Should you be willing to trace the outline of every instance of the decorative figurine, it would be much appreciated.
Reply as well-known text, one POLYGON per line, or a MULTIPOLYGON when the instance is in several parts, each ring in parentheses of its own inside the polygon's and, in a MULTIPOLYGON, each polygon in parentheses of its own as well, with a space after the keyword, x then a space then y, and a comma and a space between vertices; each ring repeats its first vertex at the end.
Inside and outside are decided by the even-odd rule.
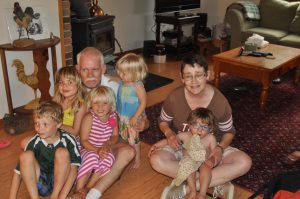
POLYGON ((28 75, 26 75, 24 69, 24 65, 20 59, 14 59, 12 64, 12 68, 14 66, 17 68, 16 73, 19 81, 23 83, 24 84, 26 84, 33 89, 35 98, 24 107, 24 109, 30 109, 28 110, 34 109, 38 106, 39 102, 39 98, 37 98, 37 90, 39 85, 39 81, 37 76, 38 70, 38 66, 35 62, 34 65, 34 70, 32 74, 28 75))
POLYGON ((31 23, 33 18, 37 19, 41 16, 40 15, 39 13, 34 13, 34 11, 32 7, 26 7, 24 12, 19 3, 20 2, 15 2, 13 12, 14 16, 13 18, 14 20, 18 26, 19 40, 15 40, 13 44, 14 45, 18 47, 22 47, 29 46, 34 44, 34 40, 29 38, 29 34, 32 30, 31 23), (27 34, 27 39, 21 39, 22 34, 24 30, 24 28, 27 34))
POLYGON ((54 37, 54 35, 52 31, 50 34, 50 41, 53 41, 54 37))
POLYGON ((90 9, 90 14, 92 17, 95 16, 104 16, 104 12, 102 8, 98 5, 98 0, 92 0, 92 5, 90 9))

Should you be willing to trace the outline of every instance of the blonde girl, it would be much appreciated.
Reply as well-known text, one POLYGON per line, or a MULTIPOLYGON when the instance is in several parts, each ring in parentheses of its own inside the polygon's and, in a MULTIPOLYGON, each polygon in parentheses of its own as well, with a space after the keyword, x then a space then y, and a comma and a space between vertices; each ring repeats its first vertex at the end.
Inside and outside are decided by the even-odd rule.
POLYGON ((90 188, 92 188, 98 180, 109 172, 114 162, 115 158, 111 150, 111 145, 117 143, 118 139, 118 131, 117 114, 115 113, 116 105, 114 92, 111 88, 104 86, 100 86, 91 90, 87 97, 87 106, 89 111, 83 118, 80 133, 80 138, 81 148, 80 152, 82 161, 78 171, 75 197, 74 195, 73 198, 85 198, 86 194, 90 188))
POLYGON ((117 95, 117 112, 119 116, 119 130, 120 136, 132 146, 135 148, 136 152, 135 160, 132 168, 138 168, 140 164, 140 156, 141 152, 139 140, 139 133, 136 129, 138 120, 145 116, 146 98, 146 92, 142 80, 146 77, 148 70, 147 66, 144 61, 143 58, 133 53, 129 53, 119 59, 116 65, 116 69, 118 74, 121 79, 117 95))
POLYGON ((55 90, 53 101, 58 103, 63 107, 64 113, 62 129, 74 135, 74 136, 78 136, 80 127, 81 121, 83 117, 86 112, 86 106, 84 102, 84 89, 82 85, 81 79, 75 68, 76 67, 63 67, 56 73, 55 90))

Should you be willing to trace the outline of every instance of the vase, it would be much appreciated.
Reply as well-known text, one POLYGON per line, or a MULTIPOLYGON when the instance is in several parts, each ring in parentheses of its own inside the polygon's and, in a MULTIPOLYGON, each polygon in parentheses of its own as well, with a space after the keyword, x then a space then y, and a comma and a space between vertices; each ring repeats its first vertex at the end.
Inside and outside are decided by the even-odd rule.
POLYGON ((90 9, 90 15, 93 16, 104 16, 104 14, 103 10, 98 4, 98 0, 92 0, 92 5, 90 9))

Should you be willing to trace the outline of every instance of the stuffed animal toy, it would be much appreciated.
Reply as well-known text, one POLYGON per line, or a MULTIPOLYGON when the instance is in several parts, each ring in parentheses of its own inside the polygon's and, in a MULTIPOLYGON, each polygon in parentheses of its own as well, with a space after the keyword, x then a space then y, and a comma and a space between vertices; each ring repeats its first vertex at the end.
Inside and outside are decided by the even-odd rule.
POLYGON ((176 177, 173 181, 172 184, 178 186, 187 179, 190 174, 198 170, 202 163, 205 161, 206 157, 206 150, 202 143, 199 135, 193 135, 190 140, 186 143, 185 143, 183 147, 187 150, 188 156, 184 156, 184 157, 179 163, 179 167, 178 172, 176 177))

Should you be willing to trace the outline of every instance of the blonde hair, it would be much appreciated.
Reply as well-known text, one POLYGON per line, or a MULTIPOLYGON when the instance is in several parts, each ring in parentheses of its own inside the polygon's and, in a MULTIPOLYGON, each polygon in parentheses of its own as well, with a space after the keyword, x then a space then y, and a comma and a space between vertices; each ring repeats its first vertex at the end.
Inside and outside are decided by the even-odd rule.
POLYGON ((86 55, 90 56, 94 56, 98 58, 99 58, 99 62, 101 67, 104 63, 104 58, 102 53, 97 48, 93 47, 87 47, 82 50, 82 51, 78 53, 76 57, 77 58, 77 62, 78 66, 80 62, 80 57, 86 55))
POLYGON ((34 117, 39 118, 43 117, 50 118, 59 124, 60 123, 62 123, 63 119, 63 110, 61 105, 56 102, 52 101, 44 101, 34 110, 34 114, 33 112, 34 117))
POLYGON ((142 80, 146 77, 148 72, 148 68, 143 58, 140 56, 133 53, 128 53, 122 57, 117 61, 116 66, 117 71, 123 72, 130 75, 132 81, 137 81, 142 80))
POLYGON ((116 109, 116 103, 114 91, 110 88, 106 86, 100 86, 93 89, 88 93, 86 101, 87 101, 87 107, 90 108, 91 108, 93 103, 107 103, 111 105, 111 110, 113 113, 116 109))
POLYGON ((63 67, 56 73, 55 80, 55 90, 53 100, 54 101, 60 104, 62 104, 65 99, 65 98, 59 91, 59 82, 63 79, 68 79, 75 82, 77 88, 77 92, 76 97, 72 103, 71 106, 72 112, 73 110, 75 114, 84 102, 84 98, 85 92, 83 85, 81 81, 81 77, 80 76, 76 70, 75 67, 63 67))

